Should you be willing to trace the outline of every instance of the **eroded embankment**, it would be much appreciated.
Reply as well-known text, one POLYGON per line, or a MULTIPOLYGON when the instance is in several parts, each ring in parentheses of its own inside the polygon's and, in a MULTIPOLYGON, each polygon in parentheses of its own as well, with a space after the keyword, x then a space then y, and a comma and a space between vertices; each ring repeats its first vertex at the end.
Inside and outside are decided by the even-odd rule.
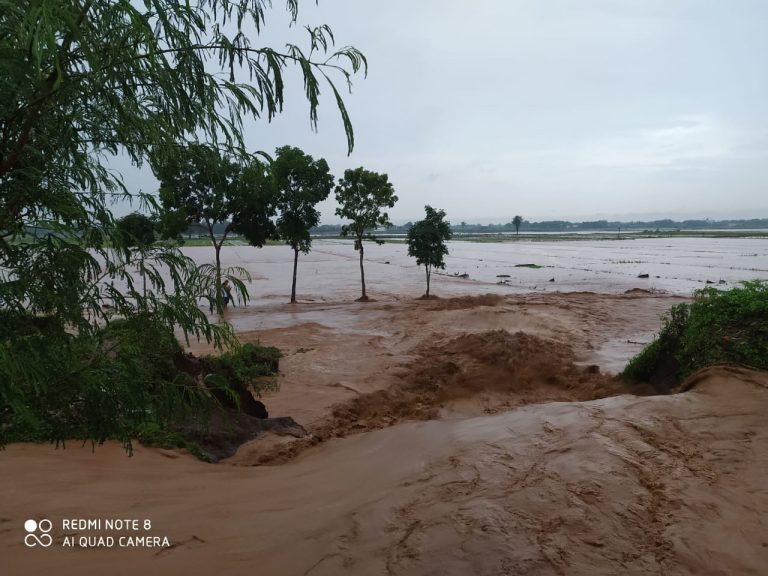
MULTIPOLYGON (((330 416, 320 421, 306 438, 284 440, 262 451, 249 446, 230 462, 247 465, 285 462, 307 448, 330 439, 386 427, 406 421, 430 420, 449 415, 468 416, 493 413, 533 402, 590 400, 630 391, 613 378, 600 372, 597 366, 577 366, 572 348, 563 343, 521 332, 511 333, 503 330, 464 334, 441 343, 420 345, 409 356, 416 358, 402 366, 398 381, 387 388, 359 395, 333 407, 330 416)), ((262 438, 257 444, 265 445, 262 438)))

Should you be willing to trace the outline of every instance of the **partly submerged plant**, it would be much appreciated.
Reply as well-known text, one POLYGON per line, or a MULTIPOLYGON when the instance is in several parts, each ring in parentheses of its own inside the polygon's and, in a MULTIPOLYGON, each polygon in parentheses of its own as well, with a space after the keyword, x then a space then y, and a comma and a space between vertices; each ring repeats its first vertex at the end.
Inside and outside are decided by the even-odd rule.
POLYGON ((669 390, 696 370, 715 364, 738 364, 760 369, 768 369, 768 281, 749 281, 734 289, 722 291, 712 287, 705 288, 696 292, 692 303, 675 305, 665 317, 663 326, 656 339, 627 364, 622 376, 629 380, 651 382, 661 391, 669 390))

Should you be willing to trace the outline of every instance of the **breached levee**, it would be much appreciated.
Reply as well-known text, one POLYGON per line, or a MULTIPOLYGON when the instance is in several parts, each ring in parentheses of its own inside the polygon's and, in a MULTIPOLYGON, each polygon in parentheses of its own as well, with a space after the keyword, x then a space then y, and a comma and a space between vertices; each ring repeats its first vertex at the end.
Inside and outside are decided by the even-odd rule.
MULTIPOLYGON (((240 467, 206 465, 188 457, 139 447, 130 459, 114 444, 91 451, 90 447, 54 451, 47 446, 13 445, 1 454, 0 489, 4 495, 0 542, 6 572, 16 575, 55 573, 61 575, 112 573, 118 564, 122 573, 258 573, 282 575, 396 574, 400 575, 531 574, 543 575, 644 574, 762 574, 768 562, 768 547, 764 527, 768 504, 765 480, 768 475, 768 374, 738 369, 715 368, 696 374, 694 389, 673 396, 616 396, 592 401, 531 404, 493 415, 406 423, 329 442, 282 466, 240 467), (153 532, 170 539, 170 547, 160 551, 116 550, 29 549, 23 543, 23 525, 28 517, 45 516, 55 522, 84 510, 151 519, 153 532)), ((54 526, 55 543, 64 535, 54 526)))
POLYGON ((563 343, 522 332, 510 333, 504 329, 477 333, 467 333, 440 343, 421 344, 409 355, 417 358, 402 367, 399 382, 384 389, 362 394, 333 407, 331 415, 313 428, 309 436, 276 443, 266 443, 260 438, 243 446, 229 462, 244 465, 280 463, 291 459, 307 448, 330 439, 381 428, 407 421, 429 420, 447 416, 468 416, 492 413, 529 403, 559 400, 563 401, 590 400, 629 391, 612 377, 600 373, 596 366, 577 367, 573 350, 563 343), (258 450, 261 445, 267 445, 266 450, 258 450))

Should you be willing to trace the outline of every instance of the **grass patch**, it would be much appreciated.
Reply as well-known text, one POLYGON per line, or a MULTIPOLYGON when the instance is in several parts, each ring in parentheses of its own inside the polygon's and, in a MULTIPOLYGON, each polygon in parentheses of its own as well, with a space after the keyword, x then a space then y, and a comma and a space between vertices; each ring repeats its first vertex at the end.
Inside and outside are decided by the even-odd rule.
POLYGON ((183 437, 180 433, 168 430, 155 423, 148 423, 141 426, 137 431, 137 440, 144 446, 168 449, 180 448, 185 450, 202 461, 210 461, 209 457, 200 447, 197 443, 189 441, 183 437))
POLYGON ((267 347, 252 343, 247 343, 217 356, 206 356, 203 361, 207 374, 205 379, 207 384, 220 380, 223 386, 236 390, 250 390, 258 396, 267 391, 275 391, 279 388, 274 377, 277 374, 281 352, 276 347, 267 347))
POLYGON ((768 369, 768 282, 762 281, 744 282, 742 287, 721 291, 711 287, 697 291, 693 303, 675 305, 664 318, 664 324, 657 338, 628 363, 621 375, 627 380, 637 382, 651 382, 659 392, 669 391, 696 370, 715 364, 737 364, 759 369, 768 369))

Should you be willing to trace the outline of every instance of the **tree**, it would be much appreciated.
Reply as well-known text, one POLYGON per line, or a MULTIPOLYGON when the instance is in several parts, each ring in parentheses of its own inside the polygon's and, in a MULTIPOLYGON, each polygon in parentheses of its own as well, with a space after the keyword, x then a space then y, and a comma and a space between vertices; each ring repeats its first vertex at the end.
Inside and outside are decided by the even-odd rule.
MULTIPOLYGON (((122 242, 128 247, 135 247, 139 255, 139 268, 143 266, 144 261, 147 248, 155 242, 155 225, 152 219, 145 215, 139 212, 134 212, 123 217, 116 221, 116 226, 121 235, 122 242)), ((142 273, 143 285, 143 294, 146 295, 146 276, 142 273)))
POLYGON ((154 222, 150 217, 138 212, 134 212, 116 220, 117 229, 121 232, 125 245, 129 246, 146 247, 155 242, 154 222))
POLYGON ((452 238, 451 223, 444 221, 445 211, 437 210, 428 205, 425 208, 426 215, 424 219, 417 222, 410 228, 407 234, 408 255, 416 258, 417 264, 425 266, 426 276, 426 297, 430 297, 430 281, 433 268, 441 269, 445 268, 444 258, 448 253, 446 242, 452 238))
POLYGON ((333 187, 334 177, 330 174, 327 162, 323 159, 315 160, 298 148, 286 146, 277 149, 275 158, 271 165, 271 170, 278 195, 278 207, 280 214, 277 220, 277 234, 294 250, 294 258, 291 297, 291 303, 296 303, 296 283, 299 252, 309 253, 311 245, 310 229, 319 224, 320 214, 315 205, 328 197, 333 187))
MULTIPOLYGON (((214 305, 220 313, 223 309, 221 283, 223 279, 220 254, 222 246, 230 233, 242 234, 252 246, 262 247, 268 238, 274 235, 275 227, 271 219, 276 213, 276 193, 267 165, 254 158, 236 160, 222 154, 211 146, 193 145, 183 149, 178 148, 176 155, 163 155, 163 162, 155 165, 153 170, 160 181, 160 200, 164 209, 162 214, 163 234, 167 237, 176 237, 190 225, 198 223, 203 224, 215 251, 215 272, 214 305), (215 234, 217 228, 224 228, 220 235, 215 234)), ((245 289, 239 277, 231 272, 226 275, 244 299, 246 295, 245 289)))
POLYGON ((518 215, 517 215, 513 218, 512 222, 516 230, 516 235, 519 235, 519 229, 523 221, 522 217, 518 215))
POLYGON ((378 227, 387 227, 392 226, 387 213, 380 210, 386 207, 392 208, 398 199, 394 193, 394 189, 386 174, 380 174, 360 168, 346 170, 343 178, 339 180, 335 190, 336 201, 341 205, 336 210, 336 215, 353 221, 342 227, 342 235, 346 237, 350 235, 355 239, 354 247, 359 253, 362 293, 360 301, 367 300, 364 269, 364 239, 383 244, 372 232, 378 227))
MULTIPOLYGON (((264 27, 268 0, 20 0, 2 2, 0 21, 0 221, 0 445, 7 430, 26 430, 26 437, 46 439, 118 437, 128 442, 141 422, 169 417, 164 407, 185 403, 195 390, 172 380, 151 382, 117 362, 115 337, 103 333, 113 314, 125 318, 130 330, 141 335, 150 324, 164 334, 177 329, 221 345, 234 342, 230 327, 210 322, 196 304, 210 277, 176 249, 150 246, 140 261, 117 228, 109 208, 112 198, 134 198, 143 209, 156 210, 152 196, 130 193, 120 174, 109 166, 109 157, 120 155, 139 167, 152 157, 158 162, 188 142, 210 142, 230 156, 244 156, 243 122, 250 118, 272 119, 283 107, 286 69, 295 68, 303 77, 311 127, 316 127, 321 81, 349 81, 352 74, 367 67, 363 54, 350 46, 334 52, 332 31, 326 26, 308 29, 309 41, 306 49, 290 44, 282 51, 254 44, 264 27), (133 270, 138 266, 153 288, 145 294, 135 288, 133 270)), ((351 149, 355 139, 348 115, 336 86, 330 85, 351 149)), ((297 21, 297 0, 287 0, 292 23, 297 21)))

